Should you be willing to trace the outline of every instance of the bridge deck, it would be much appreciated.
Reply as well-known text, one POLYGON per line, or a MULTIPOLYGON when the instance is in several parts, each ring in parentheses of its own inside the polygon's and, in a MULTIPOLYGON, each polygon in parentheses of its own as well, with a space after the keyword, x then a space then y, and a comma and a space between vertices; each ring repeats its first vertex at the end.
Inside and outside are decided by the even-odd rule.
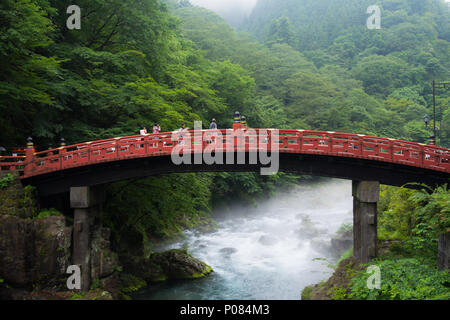
POLYGON ((0 171, 23 170, 23 179, 78 167, 94 165, 101 163, 150 157, 170 156, 176 147, 180 148, 183 143, 183 152, 192 153, 200 153, 206 151, 218 153, 225 152, 271 152, 320 155, 347 158, 354 158, 391 163, 422 168, 439 172, 450 173, 450 149, 399 140, 354 134, 319 131, 283 129, 249 129, 239 134, 230 129, 217 130, 185 131, 182 138, 179 132, 173 132, 132 136, 94 141, 37 152, 32 148, 26 149, 26 156, 6 157, 0 157, 0 171))

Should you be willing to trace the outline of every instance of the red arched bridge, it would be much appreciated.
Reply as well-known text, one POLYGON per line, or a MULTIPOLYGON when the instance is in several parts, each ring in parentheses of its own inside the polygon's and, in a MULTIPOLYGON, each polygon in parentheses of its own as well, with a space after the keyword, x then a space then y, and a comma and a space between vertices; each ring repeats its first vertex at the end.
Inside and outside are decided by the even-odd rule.
MULTIPOLYGON (((237 137, 234 133, 242 130, 210 130, 186 131, 184 135, 191 135, 189 143, 184 142, 183 153, 196 154, 201 153, 208 148, 213 154, 228 153, 245 153, 248 160, 253 152, 278 152, 280 171, 364 181, 379 181, 380 183, 399 186, 411 182, 424 183, 430 186, 447 183, 450 177, 450 149, 399 140, 354 134, 319 131, 280 129, 245 129, 243 135, 237 137), (216 133, 221 135, 219 145, 216 133), (262 135, 265 139, 256 139, 262 135)), ((67 192, 73 186, 92 186, 125 179, 144 177, 156 174, 180 172, 231 171, 256 171, 265 166, 250 161, 207 165, 205 161, 185 163, 176 166, 171 159, 171 154, 184 138, 174 138, 177 132, 164 133, 123 137, 83 143, 37 152, 32 145, 25 149, 25 155, 12 157, 0 157, 0 171, 9 170, 21 170, 23 183, 37 186, 42 196, 67 192)))
MULTIPOLYGON (((125 179, 139 178, 162 173, 216 171, 259 171, 267 165, 261 161, 253 161, 265 153, 278 161, 277 168, 281 171, 340 178, 353 180, 353 252, 355 257, 365 263, 377 256, 377 206, 380 183, 398 186, 408 183, 424 183, 430 186, 448 183, 450 176, 449 149, 392 139, 353 134, 320 131, 261 129, 242 129, 234 127, 238 130, 204 130, 192 131, 176 132, 124 137, 84 143, 37 152, 31 142, 23 153, 14 157, 0 157, 0 171, 11 171, 20 170, 22 182, 36 186, 41 197, 70 193, 70 206, 74 213, 73 262, 83 267, 82 288, 88 291, 90 283, 89 243, 92 218, 102 213, 99 204, 103 202, 101 194, 102 188, 91 188, 99 185, 125 179), (188 156, 183 163, 175 164, 173 153, 188 156), (203 156, 208 153, 215 156, 220 161, 208 162, 203 156)), ((450 235, 440 237, 438 261, 440 268, 449 268, 450 260, 448 247, 450 235)))

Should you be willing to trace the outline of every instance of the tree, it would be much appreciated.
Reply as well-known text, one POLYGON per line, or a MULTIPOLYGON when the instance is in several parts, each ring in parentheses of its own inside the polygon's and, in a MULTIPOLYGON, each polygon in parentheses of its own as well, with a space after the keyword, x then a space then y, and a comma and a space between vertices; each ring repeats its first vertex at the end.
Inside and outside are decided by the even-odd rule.
POLYGON ((397 88, 408 86, 413 84, 413 79, 416 75, 414 71, 416 71, 411 69, 406 62, 398 58, 388 56, 372 55, 361 60, 352 70, 355 78, 362 81, 366 92, 369 94, 385 97, 391 93, 397 88))
POLYGON ((297 46, 297 42, 296 35, 293 29, 290 19, 285 16, 280 17, 280 18, 272 20, 267 37, 266 44, 271 47, 274 44, 287 44, 294 48, 297 46))
POLYGON ((0 3, 0 111, 2 115, 0 119, 0 126, 2 133, 0 137, 0 145, 11 146, 24 143, 24 136, 32 134, 31 130, 35 117, 43 105, 52 105, 54 100, 50 90, 49 82, 55 79, 58 73, 58 59, 48 53, 48 48, 53 43, 52 34, 54 27, 46 12, 40 5, 40 1, 34 0, 5 0, 0 3))

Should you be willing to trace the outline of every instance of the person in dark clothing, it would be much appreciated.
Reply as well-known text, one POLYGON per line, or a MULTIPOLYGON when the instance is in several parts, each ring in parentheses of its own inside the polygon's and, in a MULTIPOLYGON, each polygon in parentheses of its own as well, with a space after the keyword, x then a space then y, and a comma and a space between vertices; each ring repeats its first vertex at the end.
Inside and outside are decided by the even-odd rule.
POLYGON ((217 126, 216 119, 213 118, 210 125, 209 129, 217 129, 217 126))

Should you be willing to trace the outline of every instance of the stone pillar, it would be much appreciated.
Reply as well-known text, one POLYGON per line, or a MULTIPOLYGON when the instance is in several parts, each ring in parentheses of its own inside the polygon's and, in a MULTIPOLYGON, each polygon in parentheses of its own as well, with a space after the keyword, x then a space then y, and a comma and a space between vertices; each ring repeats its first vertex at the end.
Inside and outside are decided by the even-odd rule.
POLYGON ((89 209, 92 205, 90 187, 72 187, 70 190, 70 202, 71 206, 74 210, 73 246, 73 263, 80 266, 81 270, 81 290, 86 292, 89 291, 90 285, 90 227, 91 221, 89 214, 89 209))
POLYGON ((353 221, 354 219, 353 228, 353 255, 363 263, 368 263, 369 261, 377 256, 377 203, 379 199, 379 182, 375 181, 353 181, 353 221))
POLYGON ((439 234, 438 251, 438 267, 439 271, 445 270, 449 270, 450 268, 450 233, 439 234))

